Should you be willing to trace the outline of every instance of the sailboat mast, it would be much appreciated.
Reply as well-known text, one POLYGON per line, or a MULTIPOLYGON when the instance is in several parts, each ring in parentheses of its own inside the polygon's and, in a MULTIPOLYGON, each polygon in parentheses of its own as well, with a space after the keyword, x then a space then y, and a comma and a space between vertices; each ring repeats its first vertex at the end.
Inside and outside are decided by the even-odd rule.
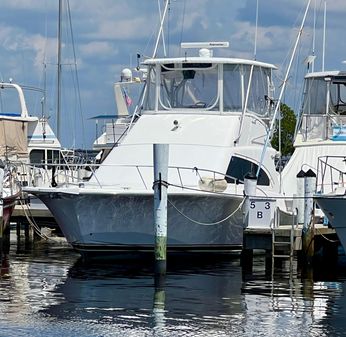
POLYGON ((57 138, 60 139, 61 115, 60 117, 61 103, 61 49, 62 27, 62 0, 59 0, 59 6, 58 27, 58 40, 57 71, 57 99, 56 122, 57 138))

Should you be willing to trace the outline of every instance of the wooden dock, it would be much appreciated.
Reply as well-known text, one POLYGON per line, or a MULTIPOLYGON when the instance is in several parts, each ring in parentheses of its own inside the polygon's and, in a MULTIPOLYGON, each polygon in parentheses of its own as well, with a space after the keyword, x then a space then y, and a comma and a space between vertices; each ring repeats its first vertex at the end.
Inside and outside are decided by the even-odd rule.
MULTIPOLYGON (((272 239, 273 229, 269 228, 246 228, 244 231, 243 249, 253 250, 254 249, 272 250, 272 239)), ((324 237, 328 238, 331 240, 336 240, 336 233, 334 229, 323 225, 318 224, 314 226, 314 231, 313 235, 315 239, 320 239, 324 237)), ((293 247, 294 251, 298 251, 302 250, 303 225, 294 226, 293 233, 294 242, 293 247)), ((290 238, 292 229, 291 225, 284 225, 274 229, 279 232, 279 236, 285 238, 290 238)))
POLYGON ((273 267, 275 260, 289 260, 291 264, 294 256, 298 258, 298 263, 311 264, 316 257, 330 261, 330 263, 336 263, 338 256, 338 248, 340 244, 336 233, 334 229, 321 224, 316 224, 305 234, 302 225, 295 226, 285 225, 279 226, 275 229, 269 228, 248 228, 244 229, 243 242, 243 248, 242 252, 243 264, 248 268, 252 268, 252 264, 253 252, 257 250, 265 250, 269 266, 273 267))

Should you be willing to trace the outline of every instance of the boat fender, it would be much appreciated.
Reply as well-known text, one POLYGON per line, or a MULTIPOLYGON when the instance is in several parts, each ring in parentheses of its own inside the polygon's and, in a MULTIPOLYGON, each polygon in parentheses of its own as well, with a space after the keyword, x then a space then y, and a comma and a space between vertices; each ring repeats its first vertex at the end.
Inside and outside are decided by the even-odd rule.
POLYGON ((199 180, 198 184, 200 189, 204 191, 211 192, 223 192, 226 190, 227 186, 227 181, 224 179, 217 179, 205 177, 203 177, 199 180))

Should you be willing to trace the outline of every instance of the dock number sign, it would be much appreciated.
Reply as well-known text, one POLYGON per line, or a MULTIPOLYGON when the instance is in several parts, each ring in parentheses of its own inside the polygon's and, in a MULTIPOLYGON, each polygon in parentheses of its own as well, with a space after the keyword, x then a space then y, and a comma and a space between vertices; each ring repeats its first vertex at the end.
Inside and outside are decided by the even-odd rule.
POLYGON ((276 204, 276 201, 273 199, 266 199, 260 198, 262 199, 250 199, 249 216, 248 227, 253 228, 251 227, 258 228, 269 228, 274 220, 274 216, 276 204))

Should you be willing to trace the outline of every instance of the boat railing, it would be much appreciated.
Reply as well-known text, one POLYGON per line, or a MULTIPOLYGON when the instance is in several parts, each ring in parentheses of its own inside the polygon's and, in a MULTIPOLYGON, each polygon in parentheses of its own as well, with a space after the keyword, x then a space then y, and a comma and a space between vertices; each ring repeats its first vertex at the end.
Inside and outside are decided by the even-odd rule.
MULTIPOLYGON (((100 188, 109 188, 113 186, 118 186, 120 184, 101 180, 98 173, 101 166, 103 170, 109 169, 113 176, 117 173, 131 177, 131 188, 136 187, 151 191, 153 180, 153 166, 149 165, 95 164, 51 164, 47 167, 42 165, 28 165, 21 163, 19 170, 19 179, 23 186, 40 187, 51 187, 73 185, 82 187, 87 182, 88 186, 92 186, 100 188)), ((207 169, 202 169, 195 167, 186 167, 170 166, 168 169, 168 184, 174 187, 183 189, 200 190, 211 192, 223 192, 228 186, 233 185, 235 189, 237 185, 245 183, 244 181, 235 177, 219 172, 207 169)), ((126 180, 123 187, 126 190, 126 180)))
POLYGON ((82 163, 60 163, 38 164, 28 164, 21 162, 12 162, 17 168, 17 178, 22 186, 45 187, 53 187, 64 184, 73 183, 77 184, 82 181, 89 178, 91 176, 92 172, 88 164, 82 163))
POLYGON ((341 187, 346 187, 346 156, 322 156, 318 158, 318 164, 316 184, 316 189, 317 193, 327 193, 335 191, 336 188, 341 187))
POLYGON ((333 113, 329 113, 327 114, 306 114, 302 116, 302 121, 300 131, 305 141, 310 140, 319 139, 328 140, 326 139, 337 140, 344 140, 345 134, 346 116, 333 113))

